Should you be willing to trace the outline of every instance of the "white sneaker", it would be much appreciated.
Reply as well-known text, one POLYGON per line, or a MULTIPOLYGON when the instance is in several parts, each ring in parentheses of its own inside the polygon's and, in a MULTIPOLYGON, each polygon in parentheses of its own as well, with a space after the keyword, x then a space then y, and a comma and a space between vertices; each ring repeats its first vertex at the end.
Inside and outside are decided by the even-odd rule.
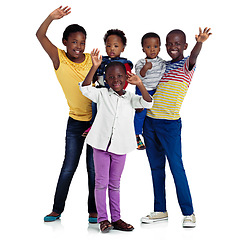
POLYGON ((194 228, 196 225, 196 218, 194 214, 193 214, 189 216, 184 216, 183 223, 183 227, 186 228, 194 228))
POLYGON ((166 212, 153 212, 151 213, 145 217, 142 217, 141 220, 142 223, 151 223, 159 221, 167 220, 168 218, 168 213, 166 212))

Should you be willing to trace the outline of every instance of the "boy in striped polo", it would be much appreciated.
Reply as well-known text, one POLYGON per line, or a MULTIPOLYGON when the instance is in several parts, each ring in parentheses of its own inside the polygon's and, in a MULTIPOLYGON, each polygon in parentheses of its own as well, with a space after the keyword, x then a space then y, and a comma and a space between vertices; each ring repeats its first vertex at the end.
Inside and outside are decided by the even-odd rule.
POLYGON ((201 50, 203 42, 205 42, 211 34, 209 28, 205 28, 203 32, 199 27, 199 35, 195 36, 197 42, 192 51, 189 57, 184 58, 183 52, 187 49, 186 37, 184 32, 180 30, 174 30, 168 33, 166 40, 166 44, 167 52, 172 60, 166 63, 166 70, 158 85, 156 92, 153 97, 154 101, 153 107, 147 111, 147 115, 144 126, 143 131, 147 154, 151 168, 154 191, 154 212, 141 219, 143 223, 149 223, 157 221, 164 220, 168 218, 166 207, 165 190, 165 163, 167 157, 174 180, 176 188, 179 205, 184 216, 183 223, 183 227, 195 227, 196 221, 193 209, 192 201, 187 179, 182 161, 181 144, 181 119, 179 113, 183 100, 186 94, 195 70, 195 66, 197 58, 201 50))

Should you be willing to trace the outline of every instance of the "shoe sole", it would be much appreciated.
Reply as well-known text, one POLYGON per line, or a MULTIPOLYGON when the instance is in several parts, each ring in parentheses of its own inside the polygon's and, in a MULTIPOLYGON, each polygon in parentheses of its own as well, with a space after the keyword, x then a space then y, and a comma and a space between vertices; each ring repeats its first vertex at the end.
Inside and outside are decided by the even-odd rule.
POLYGON ((142 219, 141 220, 142 223, 146 223, 147 224, 157 222, 164 221, 168 220, 168 217, 164 217, 166 218, 156 219, 150 219, 146 220, 142 219))
POLYGON ((104 233, 107 233, 111 230, 113 230, 113 226, 109 227, 108 227, 102 231, 100 232, 104 233))
POLYGON ((196 227, 196 223, 185 223, 184 225, 183 223, 183 228, 195 228, 196 227))

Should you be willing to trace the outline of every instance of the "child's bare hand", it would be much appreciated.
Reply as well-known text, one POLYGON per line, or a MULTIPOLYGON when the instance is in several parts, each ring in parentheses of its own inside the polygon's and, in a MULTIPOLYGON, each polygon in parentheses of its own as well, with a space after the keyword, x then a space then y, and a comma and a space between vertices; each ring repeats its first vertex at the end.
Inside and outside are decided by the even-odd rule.
POLYGON ((54 10, 50 15, 51 16, 53 20, 60 19, 65 16, 66 16, 71 13, 71 8, 67 6, 63 8, 62 7, 61 5, 60 7, 54 10))
POLYGON ((127 82, 133 85, 138 85, 142 83, 141 79, 135 74, 128 72, 127 73, 127 82))
POLYGON ((93 66, 97 67, 97 69, 100 65, 102 61, 102 56, 100 55, 99 57, 99 52, 101 51, 97 49, 93 49, 91 53, 91 55, 93 66))
POLYGON ((198 42, 202 42, 202 43, 206 41, 212 33, 210 33, 211 28, 207 28, 207 26, 202 33, 202 30, 199 26, 199 35, 195 35, 196 41, 198 42))
POLYGON ((146 63, 145 64, 146 69, 148 70, 152 68, 152 63, 147 61, 147 59, 145 59, 146 63))

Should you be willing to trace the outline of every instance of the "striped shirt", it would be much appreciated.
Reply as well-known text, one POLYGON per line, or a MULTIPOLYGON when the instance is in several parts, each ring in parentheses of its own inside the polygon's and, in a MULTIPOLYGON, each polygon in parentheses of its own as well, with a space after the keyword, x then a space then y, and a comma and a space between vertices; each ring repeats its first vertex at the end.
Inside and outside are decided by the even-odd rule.
POLYGON ((176 120, 180 118, 180 114, 179 114, 181 106, 190 84, 195 70, 195 65, 191 71, 189 71, 189 56, 179 61, 173 63, 169 60, 166 65, 166 70, 164 74, 157 87, 156 93, 153 95, 154 103, 152 108, 147 110, 147 116, 157 119, 161 119, 176 120))
POLYGON ((165 61, 161 58, 157 56, 156 58, 152 59, 147 59, 147 61, 152 63, 152 68, 147 70, 145 77, 142 77, 140 73, 141 70, 146 63, 146 59, 141 59, 136 63, 135 67, 135 71, 142 81, 147 91, 155 90, 156 89, 159 82, 165 71, 166 65, 166 61, 165 61))

